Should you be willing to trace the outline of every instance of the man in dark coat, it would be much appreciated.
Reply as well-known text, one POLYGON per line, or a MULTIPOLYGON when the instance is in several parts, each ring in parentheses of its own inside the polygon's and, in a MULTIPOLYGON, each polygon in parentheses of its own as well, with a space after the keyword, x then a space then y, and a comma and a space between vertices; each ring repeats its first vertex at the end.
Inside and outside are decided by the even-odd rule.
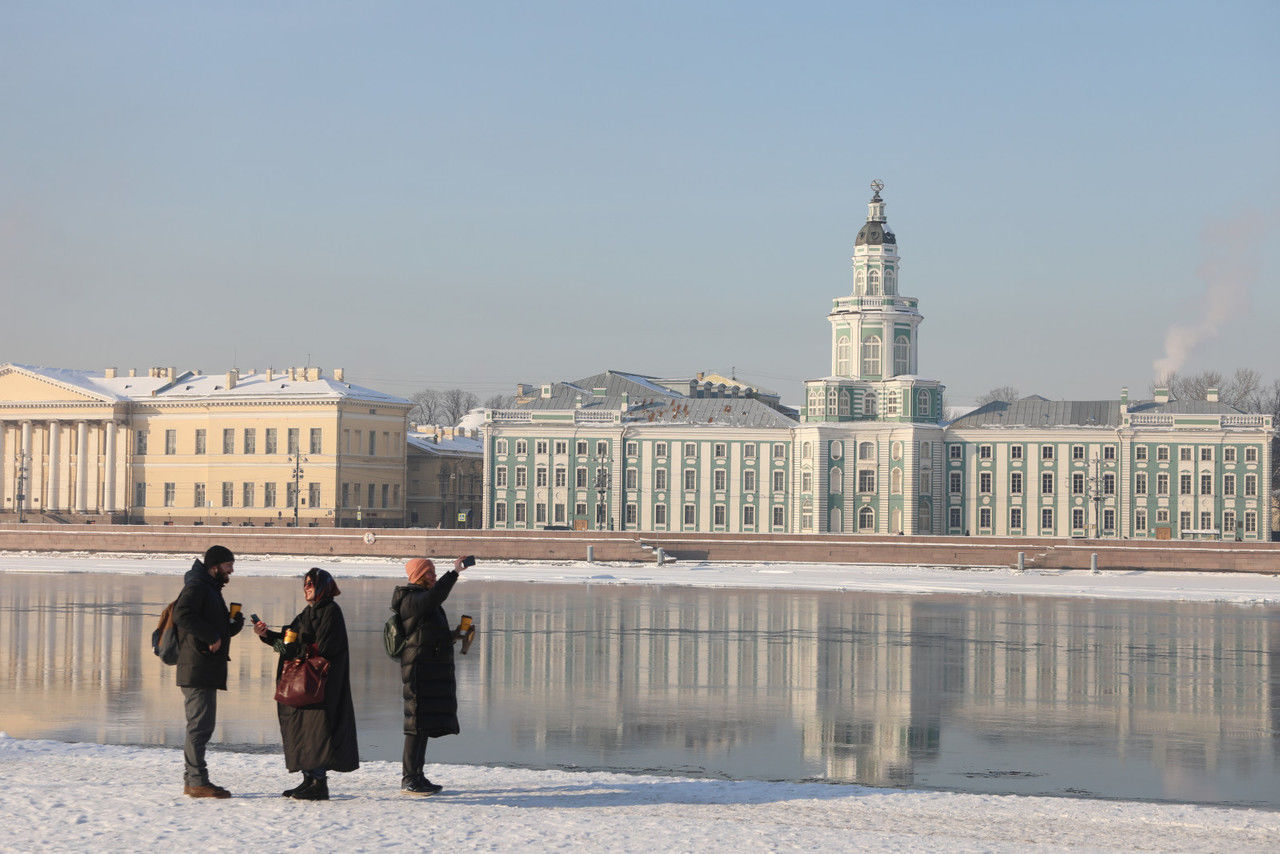
POLYGON ((454 569, 437 579, 434 565, 429 559, 419 558, 406 562, 406 571, 410 584, 396 588, 391 605, 400 617, 406 641, 400 660, 403 685, 405 739, 402 760, 402 792, 415 795, 433 795, 443 788, 430 782, 423 773, 428 738, 459 733, 453 651, 454 633, 442 606, 467 563, 461 557, 455 561, 454 569))
POLYGON ((301 784, 284 792, 283 796, 304 800, 328 800, 327 771, 350 772, 359 768, 357 730, 350 679, 349 643, 342 609, 333 601, 340 591, 330 572, 317 567, 309 570, 303 578, 304 597, 309 604, 286 628, 297 632, 297 640, 286 644, 284 633, 271 630, 262 622, 255 623, 253 628, 260 638, 281 654, 276 673, 277 682, 286 659, 301 655, 311 643, 329 663, 323 702, 295 708, 278 702, 278 714, 287 769, 291 772, 302 771, 304 778, 301 784))
POLYGON ((183 691, 186 719, 184 794, 193 797, 227 798, 231 795, 227 789, 210 783, 205 760, 205 748, 215 728, 217 691, 226 689, 230 638, 239 633, 244 623, 243 613, 231 618, 221 592, 233 573, 234 555, 226 547, 215 545, 207 550, 202 560, 197 558, 184 579, 184 587, 174 605, 173 618, 179 633, 179 650, 176 681, 183 691))

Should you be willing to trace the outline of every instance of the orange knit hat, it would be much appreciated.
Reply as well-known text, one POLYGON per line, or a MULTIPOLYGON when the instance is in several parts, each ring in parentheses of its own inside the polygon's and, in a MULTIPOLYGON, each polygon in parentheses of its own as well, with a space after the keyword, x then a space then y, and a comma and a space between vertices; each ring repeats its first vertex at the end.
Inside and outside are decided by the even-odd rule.
POLYGON ((417 584, 430 570, 434 570, 434 564, 430 559, 422 558, 415 558, 407 561, 405 565, 405 571, 411 584, 417 584))

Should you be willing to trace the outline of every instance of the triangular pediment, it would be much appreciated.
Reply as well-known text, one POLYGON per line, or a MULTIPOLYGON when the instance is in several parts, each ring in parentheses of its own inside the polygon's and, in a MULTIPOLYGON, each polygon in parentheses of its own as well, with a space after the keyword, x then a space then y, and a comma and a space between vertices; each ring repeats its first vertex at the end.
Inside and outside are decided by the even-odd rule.
POLYGON ((116 397, 88 386, 79 373, 63 371, 52 371, 48 374, 18 365, 8 364, 0 366, 0 405, 23 403, 108 403, 116 401, 116 397))

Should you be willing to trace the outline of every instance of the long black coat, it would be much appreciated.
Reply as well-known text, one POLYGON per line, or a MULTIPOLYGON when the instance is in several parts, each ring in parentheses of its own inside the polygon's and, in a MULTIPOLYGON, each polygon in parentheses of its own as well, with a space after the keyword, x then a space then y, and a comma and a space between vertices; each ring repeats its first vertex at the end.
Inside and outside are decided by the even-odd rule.
POLYGON ((178 686, 226 689, 229 655, 230 638, 240 632, 244 621, 243 614, 232 622, 221 592, 222 584, 215 580, 198 558, 184 577, 184 586, 176 601, 173 611, 173 618, 179 632, 179 649, 176 680, 178 686), (217 652, 210 652, 208 648, 220 639, 223 644, 217 652))
POLYGON ((286 658, 295 657, 310 643, 314 643, 320 654, 331 663, 326 681, 324 702, 315 705, 297 708, 277 703, 278 715, 287 770, 291 772, 324 769, 341 772, 353 771, 359 767, 357 732, 350 678, 350 655, 345 621, 341 608, 330 598, 309 605, 288 625, 299 634, 299 641, 284 646, 282 632, 268 631, 261 640, 283 651, 277 666, 276 676, 278 680, 286 658))
POLYGON ((391 605, 399 614, 406 636, 406 644, 400 659, 404 702, 404 734, 436 737, 459 733, 453 649, 453 633, 442 605, 459 577, 457 571, 448 571, 430 589, 416 584, 396 587, 391 605))

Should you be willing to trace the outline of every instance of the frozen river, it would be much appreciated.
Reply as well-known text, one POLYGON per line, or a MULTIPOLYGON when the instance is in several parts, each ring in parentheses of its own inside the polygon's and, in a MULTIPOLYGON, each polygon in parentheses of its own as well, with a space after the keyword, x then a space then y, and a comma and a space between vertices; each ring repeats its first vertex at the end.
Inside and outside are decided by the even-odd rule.
MULTIPOLYGON (((465 575, 447 606, 451 618, 470 613, 481 630, 469 656, 458 658, 461 735, 432 742, 428 762, 636 771, 765 780, 821 780, 970 792, 1113 797, 1280 807, 1280 609, 1267 605, 1040 596, 939 594, 562 584, 496 580, 465 575)), ((88 572, 73 574, 16 572, 12 557, 0 572, 0 730, 21 738, 180 746, 183 732, 180 692, 148 644, 157 613, 178 591, 183 564, 166 565, 169 576, 88 572)), ((346 578, 336 566, 354 649, 353 683, 364 759, 398 759, 401 715, 397 666, 381 652, 381 626, 395 578, 346 578)), ((271 651, 248 632, 233 642, 229 692, 221 699, 215 743, 244 751, 277 751, 271 651)), ((296 578, 237 576, 225 593, 275 626, 289 620, 304 604, 296 578)))

